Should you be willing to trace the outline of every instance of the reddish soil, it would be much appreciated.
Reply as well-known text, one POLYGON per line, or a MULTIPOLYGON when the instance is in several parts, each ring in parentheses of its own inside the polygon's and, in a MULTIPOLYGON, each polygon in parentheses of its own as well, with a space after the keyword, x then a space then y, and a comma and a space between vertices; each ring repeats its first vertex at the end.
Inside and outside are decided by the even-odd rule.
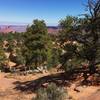
POLYGON ((0 73, 0 100, 31 100, 33 98, 34 94, 21 93, 21 92, 14 89, 15 85, 13 83, 17 81, 18 81, 18 80, 10 78, 6 78, 4 77, 8 75, 4 73, 0 73))
MULTIPOLYGON (((16 86, 16 84, 12 84, 18 81, 23 82, 31 81, 39 78, 43 76, 45 76, 49 74, 50 73, 44 74, 29 75, 27 76, 16 76, 16 78, 14 77, 8 77, 8 78, 4 76, 11 76, 9 75, 4 73, 0 73, 0 100, 32 100, 32 99, 35 95, 36 94, 32 93, 27 94, 26 92, 22 92, 15 89, 14 89, 16 86)), ((100 86, 80 86, 77 88, 81 91, 80 92, 74 91, 74 89, 75 83, 74 83, 70 86, 72 87, 67 88, 68 90, 68 94, 75 100, 100 100, 100 86)))

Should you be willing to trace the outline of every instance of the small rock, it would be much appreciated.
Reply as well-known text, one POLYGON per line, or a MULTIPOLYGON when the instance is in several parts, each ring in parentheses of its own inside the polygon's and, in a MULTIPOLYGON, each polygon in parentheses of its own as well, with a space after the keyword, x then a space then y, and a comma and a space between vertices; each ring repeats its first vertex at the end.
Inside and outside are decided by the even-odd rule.
POLYGON ((79 86, 80 87, 77 87, 73 90, 76 90, 78 92, 82 92, 83 91, 83 87, 79 86))

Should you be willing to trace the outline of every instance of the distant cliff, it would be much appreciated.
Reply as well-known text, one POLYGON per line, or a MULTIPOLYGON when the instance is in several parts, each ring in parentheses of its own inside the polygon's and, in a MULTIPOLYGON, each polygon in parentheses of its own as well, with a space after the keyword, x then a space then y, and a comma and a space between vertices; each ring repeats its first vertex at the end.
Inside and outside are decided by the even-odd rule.
MULTIPOLYGON (((11 32, 15 33, 16 32, 20 32, 18 33, 23 32, 25 32, 27 27, 27 25, 0 25, 0 33, 6 33, 4 34, 11 32)), ((59 29, 57 26, 50 26, 46 27, 48 28, 48 33, 54 35, 56 35, 58 33, 59 29)))

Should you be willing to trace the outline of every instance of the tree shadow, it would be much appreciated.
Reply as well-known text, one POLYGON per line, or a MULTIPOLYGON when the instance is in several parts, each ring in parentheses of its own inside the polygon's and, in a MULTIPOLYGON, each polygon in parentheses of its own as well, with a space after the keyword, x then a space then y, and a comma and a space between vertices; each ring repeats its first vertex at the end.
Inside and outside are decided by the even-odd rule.
MULTIPOLYGON (((86 73, 89 71, 85 71, 81 69, 80 68, 80 72, 79 69, 77 69, 75 70, 74 68, 74 71, 63 73, 57 73, 52 75, 44 76, 35 80, 23 82, 18 81, 13 83, 14 85, 15 83, 16 87, 14 89, 18 90, 22 92, 25 92, 30 93, 34 92, 41 87, 45 87, 43 88, 48 87, 46 86, 50 83, 54 83, 59 86, 67 86, 67 87, 71 85, 71 83, 75 81, 80 74, 85 72, 86 73)), ((95 84, 96 85, 100 85, 100 71, 98 74, 99 76, 94 79, 96 80, 92 80, 88 81, 89 80, 84 80, 80 82, 80 85, 91 85, 95 84)))
POLYGON ((54 83, 59 86, 64 86, 65 85, 70 86, 70 82, 74 80, 76 78, 71 75, 70 76, 68 72, 67 76, 65 73, 58 73, 56 74, 50 75, 42 77, 32 81, 21 82, 19 81, 14 82, 13 84, 14 84, 17 86, 13 89, 20 90, 22 92, 27 92, 28 93, 33 92, 41 87, 46 87, 46 85, 44 84, 54 83))

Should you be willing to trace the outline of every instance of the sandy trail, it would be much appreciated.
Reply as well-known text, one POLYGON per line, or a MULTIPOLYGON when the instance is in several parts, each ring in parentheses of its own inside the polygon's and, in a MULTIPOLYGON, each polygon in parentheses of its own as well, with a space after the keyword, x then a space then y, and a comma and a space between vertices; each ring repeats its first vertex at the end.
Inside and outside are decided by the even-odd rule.
POLYGON ((89 86, 85 87, 80 86, 79 88, 80 92, 77 92, 72 89, 69 88, 68 90, 68 94, 74 98, 74 100, 96 100, 100 100, 100 91, 98 91, 100 88, 100 87, 93 86, 89 86), (94 99, 94 98, 95 98, 96 99, 94 99))
POLYGON ((15 84, 12 83, 14 83, 18 80, 14 79, 8 78, 4 77, 8 75, 4 73, 0 73, 0 100, 31 100, 34 95, 35 94, 31 94, 21 93, 21 92, 14 89, 15 88, 15 84))
MULTIPOLYGON (((20 81, 18 79, 10 78, 8 78, 4 77, 8 75, 4 73, 0 73, 0 100, 32 100, 32 99, 35 94, 34 93, 30 94, 24 93, 14 89, 16 87, 15 84, 12 83, 15 83, 16 81, 20 81)), ((68 94, 74 98, 74 100, 100 100, 100 86, 98 86, 94 87, 96 86, 90 86, 86 87, 88 86, 84 87, 80 86, 80 88, 79 86, 80 92, 77 92, 70 88, 68 88, 68 94)), ((47 75, 38 74, 37 75, 29 76, 24 77, 24 78, 21 76, 20 76, 25 82, 31 80, 29 81, 34 80, 40 77, 45 76, 47 75)))
POLYGON ((1 75, 0 73, 0 91, 3 90, 4 91, 8 89, 14 88, 14 84, 13 83, 17 81, 14 79, 9 79, 5 78, 6 74, 2 73, 1 75))

